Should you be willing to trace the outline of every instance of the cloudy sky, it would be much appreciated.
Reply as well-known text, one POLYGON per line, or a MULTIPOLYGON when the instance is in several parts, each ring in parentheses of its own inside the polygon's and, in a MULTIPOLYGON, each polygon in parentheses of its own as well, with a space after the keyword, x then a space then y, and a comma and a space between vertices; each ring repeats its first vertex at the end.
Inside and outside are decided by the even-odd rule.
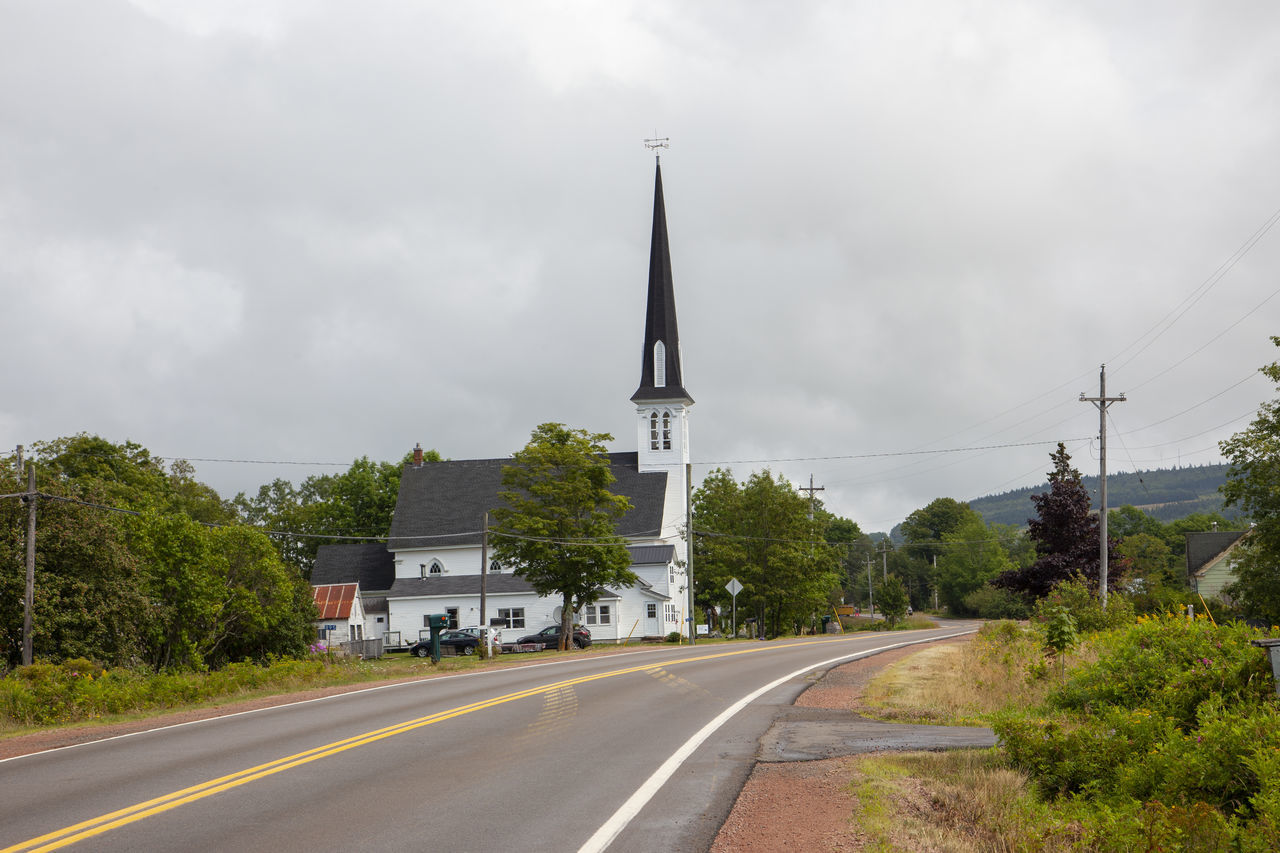
POLYGON ((1129 398, 1110 407, 1110 471, 1217 463, 1217 441, 1240 429, 1274 389, 1255 369, 1280 357, 1268 336, 1280 333, 1280 97, 1280 5, 1270 2, 677 2, 326 2, 322 0, 0 0, 0 301, 7 360, 0 378, 0 448, 84 431, 196 461, 197 476, 228 497, 282 476, 294 481, 342 467, 215 460, 334 463, 399 458, 418 441, 452 459, 503 456, 523 446, 534 425, 552 420, 616 435, 613 450, 633 449, 654 165, 645 137, 670 137, 662 162, 697 475, 725 465, 741 478, 764 467, 821 487, 829 508, 882 531, 939 495, 965 499, 1042 482, 1054 441, 1066 440, 1079 469, 1096 474, 1098 411, 1078 395, 1098 396, 1099 364, 1108 364, 1108 393, 1129 398))

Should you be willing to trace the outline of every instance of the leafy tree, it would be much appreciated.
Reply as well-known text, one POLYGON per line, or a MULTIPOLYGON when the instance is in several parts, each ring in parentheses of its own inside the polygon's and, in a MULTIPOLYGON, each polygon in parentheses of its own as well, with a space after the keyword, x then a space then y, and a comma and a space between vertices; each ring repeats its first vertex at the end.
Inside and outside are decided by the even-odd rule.
MULTIPOLYGON (((375 462, 366 457, 357 458, 344 473, 308 476, 296 489, 288 480, 278 479, 261 487, 252 499, 240 492, 233 501, 241 519, 248 524, 276 531, 273 538, 282 558, 308 576, 319 546, 332 536, 350 537, 349 541, 378 541, 388 534, 398 495, 402 471, 412 458, 410 453, 400 462, 375 462)), ((439 452, 431 450, 424 453, 424 462, 441 461, 439 452)))
MULTIPOLYGON (((1262 405, 1250 426, 1219 445, 1223 455, 1230 463, 1227 482, 1222 488, 1226 506, 1241 508, 1255 524, 1238 548, 1241 554, 1236 565, 1236 581, 1225 591, 1238 601, 1245 616, 1273 625, 1280 624, 1280 397, 1262 405)), ((1280 361, 1259 369, 1280 388, 1280 361)), ((1272 336, 1272 343, 1280 347, 1280 336, 1272 336)))
POLYGON ((614 479, 603 442, 613 439, 609 434, 593 434, 556 423, 544 423, 535 429, 528 444, 503 468, 501 496, 507 505, 493 510, 495 559, 515 566, 515 572, 529 581, 541 596, 560 595, 562 602, 560 646, 567 649, 570 638, 573 612, 596 601, 604 585, 630 586, 637 581, 624 540, 616 534, 616 523, 631 506, 628 499, 608 490, 614 479))
MULTIPOLYGON (((1096 588, 1099 583, 1099 525, 1097 517, 1090 514, 1090 499, 1081 481, 1081 473, 1073 468, 1063 443, 1059 443, 1057 449, 1051 456, 1055 468, 1048 474, 1050 492, 1031 496, 1038 516, 1028 521, 1028 534, 1035 541, 1038 558, 1030 567, 1008 570, 996 579, 995 584, 1038 598, 1045 596, 1056 584, 1077 575, 1085 577, 1096 588)), ((1116 556, 1110 542, 1108 560, 1111 580, 1119 582, 1125 565, 1116 556)))
POLYGON ((960 615, 971 612, 965 603, 966 598, 1002 574, 1011 570, 1012 564, 1000 540, 1000 532, 985 523, 977 513, 970 512, 957 528, 944 535, 942 542, 945 549, 938 562, 935 578, 941 603, 953 613, 960 615))
POLYGON ((944 537, 954 532, 963 524, 977 514, 965 503, 944 497, 936 499, 923 508, 916 510, 907 516, 901 524, 901 532, 910 554, 930 562, 945 551, 941 544, 944 537))
POLYGON ((841 594, 841 557, 849 551, 846 546, 828 544, 824 538, 825 528, 833 516, 816 511, 810 518, 811 502, 783 478, 766 471, 755 473, 739 486, 728 470, 718 469, 710 473, 694 495, 695 561, 703 603, 727 604, 729 596, 722 587, 734 576, 744 585, 738 599, 740 609, 752 608, 767 634, 775 637, 796 624, 806 624, 815 613, 822 612, 841 594))
MULTIPOLYGON (((140 620, 146 608, 139 590, 140 564, 127 547, 120 525, 123 517, 68 501, 41 499, 38 504, 33 622, 33 652, 37 659, 55 661, 78 656, 113 665, 127 664, 142 656, 140 620)), ((27 508, 23 500, 0 500, 0 659, 9 666, 21 664, 25 579, 27 508)), ((0 470, 0 495, 26 490, 7 466, 0 470)), ((51 478, 37 484, 43 493, 73 498, 68 484, 51 478)))
POLYGON ((906 617, 908 606, 908 600, 906 588, 897 575, 891 575, 881 585, 878 592, 877 603, 887 626, 891 629, 906 617))
POLYGON ((166 471, 163 459, 154 456, 145 448, 131 441, 115 444, 100 437, 83 433, 33 445, 33 454, 39 460, 41 488, 60 482, 69 494, 90 501, 130 510, 154 509, 166 512, 180 512, 207 524, 225 524, 234 520, 234 510, 230 503, 221 499, 214 489, 194 479, 194 467, 185 460, 174 460, 166 471))
POLYGON ((147 512, 131 522, 131 548, 143 564, 142 590, 146 600, 144 630, 150 662, 156 669, 201 669, 217 667, 233 660, 303 652, 315 612, 307 587, 296 570, 284 565, 263 533, 243 526, 211 529, 183 515, 147 512))

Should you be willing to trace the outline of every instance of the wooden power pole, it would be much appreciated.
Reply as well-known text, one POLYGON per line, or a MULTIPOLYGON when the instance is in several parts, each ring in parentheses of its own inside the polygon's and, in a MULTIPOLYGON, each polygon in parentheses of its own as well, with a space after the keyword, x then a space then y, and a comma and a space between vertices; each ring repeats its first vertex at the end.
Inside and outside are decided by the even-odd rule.
POLYGON ((25 498, 28 510, 28 518, 26 540, 26 569, 24 607, 22 661, 24 666, 30 666, 33 661, 33 635, 34 581, 37 496, 34 463, 27 462, 28 486, 25 498))
POLYGON ((1078 401, 1092 403, 1097 407, 1100 417, 1099 435, 1100 439, 1100 506, 1099 521, 1100 543, 1100 572, 1099 577, 1101 606, 1106 610, 1108 590, 1108 522, 1106 448, 1106 413, 1110 403, 1126 401, 1124 393, 1116 397, 1107 397, 1105 363, 1100 368, 1100 393, 1098 397, 1087 397, 1082 391, 1078 401))

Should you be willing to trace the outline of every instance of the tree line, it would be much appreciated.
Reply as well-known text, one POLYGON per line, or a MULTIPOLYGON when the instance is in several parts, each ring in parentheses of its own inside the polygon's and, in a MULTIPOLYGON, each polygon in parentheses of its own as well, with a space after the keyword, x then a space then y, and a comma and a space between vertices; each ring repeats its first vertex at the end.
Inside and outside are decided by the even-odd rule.
MULTIPOLYGON (((200 668, 302 652, 311 637, 314 611, 307 579, 319 544, 326 541, 385 541, 407 458, 394 463, 358 459, 343 473, 308 477, 298 487, 281 479, 225 501, 181 459, 166 465, 142 447, 83 434, 34 445, 39 482, 38 577, 33 638, 38 658, 78 657, 157 668, 200 668)), ((989 618, 1023 618, 1057 586, 1071 581, 1098 588, 1100 529, 1082 478, 1061 443, 1051 457, 1047 491, 1031 497, 1035 514, 1024 527, 989 523, 967 504, 944 496, 911 513, 900 526, 901 541, 866 533, 768 469, 738 481, 729 469, 712 470, 692 495, 695 604, 709 624, 722 624, 734 601, 725 585, 739 581, 738 610, 762 635, 775 636, 812 627, 838 603, 878 604, 891 615, 907 606, 989 618)), ((624 542, 612 530, 626 503, 610 493, 603 443, 610 436, 544 423, 503 476, 507 509, 496 514, 497 551, 530 576, 542 594, 563 594, 567 614, 590 602, 598 587, 629 581, 624 542)), ((1251 425, 1220 445, 1228 464, 1223 504, 1242 513, 1252 526, 1241 542, 1235 582, 1214 606, 1268 624, 1280 624, 1280 402, 1279 398, 1263 404, 1251 425)), ((1220 513, 1199 513, 1168 523, 1128 505, 1108 515, 1109 586, 1141 612, 1160 612, 1193 601, 1185 570, 1185 532, 1232 528, 1220 513)), ((0 541, 0 657, 15 666, 22 643, 26 507, 13 497, 26 489, 13 465, 0 468, 0 541)), ((1280 361, 1260 370, 1280 386, 1280 361)))

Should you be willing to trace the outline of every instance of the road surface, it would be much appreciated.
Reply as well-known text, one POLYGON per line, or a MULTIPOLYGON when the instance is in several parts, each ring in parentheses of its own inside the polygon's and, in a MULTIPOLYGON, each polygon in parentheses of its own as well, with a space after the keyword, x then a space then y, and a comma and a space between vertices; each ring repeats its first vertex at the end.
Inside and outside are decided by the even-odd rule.
POLYGON ((5 850, 182 851, 364 849, 467 851, 638 851, 707 849, 753 765, 758 742, 781 709, 828 667, 883 649, 970 632, 975 626, 957 623, 937 630, 824 636, 783 641, 665 647, 413 681, 0 761, 0 846, 5 850))

